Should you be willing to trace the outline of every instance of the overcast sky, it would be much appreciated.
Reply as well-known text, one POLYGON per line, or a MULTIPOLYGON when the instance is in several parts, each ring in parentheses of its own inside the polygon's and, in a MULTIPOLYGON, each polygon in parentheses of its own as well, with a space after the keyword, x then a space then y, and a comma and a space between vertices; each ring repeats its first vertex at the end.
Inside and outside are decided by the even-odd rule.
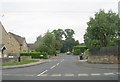
POLYGON ((36 37, 37 37, 42 34, 42 35, 48 31, 48 30, 53 31, 51 30, 60 28, 63 29, 70 28, 74 30, 76 34, 74 36, 77 41, 78 39, 81 44, 84 41, 83 36, 87 27, 87 24, 86 24, 89 20, 89 18, 94 16, 95 12, 97 12, 100 10, 98 9, 103 9, 107 12, 108 10, 112 10, 114 12, 118 13, 118 1, 120 0, 0 0, 0 20, 4 26, 7 32, 12 32, 16 34, 26 38, 26 40, 28 43, 32 43, 36 41, 36 37))

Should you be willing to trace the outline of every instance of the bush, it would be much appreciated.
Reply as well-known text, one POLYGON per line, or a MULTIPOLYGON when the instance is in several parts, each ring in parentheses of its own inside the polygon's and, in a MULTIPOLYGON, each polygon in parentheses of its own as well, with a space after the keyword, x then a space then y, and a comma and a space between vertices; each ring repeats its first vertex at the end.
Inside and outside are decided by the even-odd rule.
POLYGON ((45 52, 24 52, 19 54, 21 55, 19 56, 31 56, 33 58, 42 58, 47 59, 48 58, 48 54, 45 52), (41 56, 42 55, 44 56, 41 56))
POLYGON ((86 46, 74 46, 73 50, 73 54, 75 55, 79 55, 83 53, 85 52, 83 51, 87 50, 87 47, 86 46))
POLYGON ((83 54, 84 59, 88 59, 89 53, 89 49, 88 49, 84 51, 84 56, 83 54))
POLYGON ((75 49, 73 52, 74 55, 80 55, 80 50, 79 49, 75 49))

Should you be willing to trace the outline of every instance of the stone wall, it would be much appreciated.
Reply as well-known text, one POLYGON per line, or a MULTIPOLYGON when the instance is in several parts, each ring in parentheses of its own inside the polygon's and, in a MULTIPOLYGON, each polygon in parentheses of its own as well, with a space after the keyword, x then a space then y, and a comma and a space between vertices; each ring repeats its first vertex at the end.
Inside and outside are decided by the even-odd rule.
POLYGON ((111 64, 116 63, 120 63, 120 59, 119 61, 120 57, 120 52, 119 54, 120 49, 120 46, 110 46, 108 47, 102 47, 102 48, 91 51, 90 52, 88 58, 88 62, 93 63, 110 63, 111 64))
POLYGON ((118 56, 112 55, 104 55, 100 56, 96 55, 97 56, 93 55, 90 55, 88 58, 88 62, 91 63, 98 63, 111 64, 118 63, 119 62, 120 63, 118 59, 118 56))
POLYGON ((1 58, 3 59, 0 58, 1 61, 2 59, 2 64, 15 62, 18 62, 18 58, 1 58))
POLYGON ((21 56, 20 59, 20 61, 29 60, 33 58, 30 56, 21 56))
POLYGON ((26 60, 30 60, 31 58, 31 56, 21 56, 19 60, 19 57, 9 58, 0 58, 0 60, 2 60, 0 63, 0 64, 3 63, 1 64, 10 63, 17 62, 26 60))

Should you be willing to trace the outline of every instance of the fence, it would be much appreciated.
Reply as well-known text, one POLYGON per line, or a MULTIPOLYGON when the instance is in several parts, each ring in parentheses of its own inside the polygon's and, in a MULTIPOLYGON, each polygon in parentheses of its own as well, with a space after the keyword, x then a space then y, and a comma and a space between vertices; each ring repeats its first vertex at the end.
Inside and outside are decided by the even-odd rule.
POLYGON ((90 54, 93 55, 120 55, 120 46, 111 46, 109 47, 103 47, 99 49, 97 49, 90 51, 90 54))
POLYGON ((110 47, 102 47, 102 48, 98 50, 94 50, 90 52, 90 54, 88 58, 88 62, 93 63, 120 63, 120 59, 119 61, 120 57, 120 46, 112 46, 110 47))

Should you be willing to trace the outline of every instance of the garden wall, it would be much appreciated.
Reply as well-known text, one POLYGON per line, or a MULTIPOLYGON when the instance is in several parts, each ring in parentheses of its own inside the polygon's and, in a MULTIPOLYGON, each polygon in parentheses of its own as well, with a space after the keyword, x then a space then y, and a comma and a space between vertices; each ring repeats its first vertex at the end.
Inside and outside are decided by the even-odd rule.
POLYGON ((113 63, 111 64, 116 63, 120 63, 120 59, 119 61, 120 57, 120 52, 119 54, 120 50, 120 47, 118 46, 112 46, 110 47, 102 47, 101 49, 97 50, 91 51, 89 57, 88 58, 88 62, 91 63, 110 63, 108 64, 113 63))
POLYGON ((2 64, 15 62, 18 62, 18 58, 1 58, 0 60, 2 60, 2 64))
POLYGON ((20 59, 20 61, 29 60, 33 58, 30 56, 21 56, 20 59))

